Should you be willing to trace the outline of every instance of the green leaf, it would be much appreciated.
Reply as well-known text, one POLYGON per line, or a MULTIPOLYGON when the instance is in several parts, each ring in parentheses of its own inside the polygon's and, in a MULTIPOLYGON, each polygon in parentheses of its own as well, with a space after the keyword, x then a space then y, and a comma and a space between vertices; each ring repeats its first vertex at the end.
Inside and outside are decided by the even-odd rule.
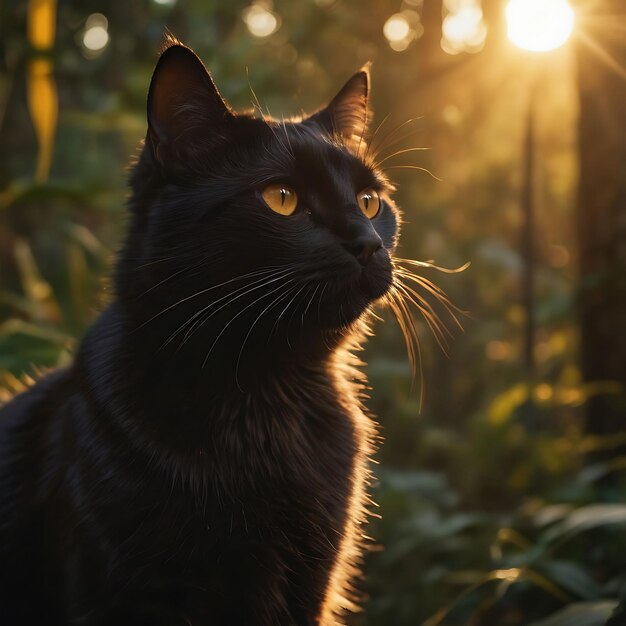
POLYGON ((39 324, 30 323, 17 318, 12 318, 0 324, 0 337, 12 335, 21 334, 40 339, 65 347, 74 347, 76 339, 52 327, 39 324))
POLYGON ((604 600, 602 601, 573 603, 549 617, 531 624, 528 626, 604 626, 604 625, 617 605, 617 600, 604 600))
POLYGON ((600 598, 602 594, 601 588, 585 569, 579 565, 571 561, 561 560, 551 560, 541 564, 540 569, 550 580, 564 590, 584 600, 596 600, 600 598))
POLYGON ((616 504, 598 504, 580 508, 573 511, 559 524, 550 528, 544 535, 544 541, 558 541, 591 529, 612 524, 626 523, 626 505, 616 504))
POLYGON ((393 490, 407 493, 414 492, 428 494, 440 492, 448 488, 446 477, 440 473, 425 471, 403 471, 393 470, 386 468, 382 468, 378 473, 379 478, 386 488, 393 490))

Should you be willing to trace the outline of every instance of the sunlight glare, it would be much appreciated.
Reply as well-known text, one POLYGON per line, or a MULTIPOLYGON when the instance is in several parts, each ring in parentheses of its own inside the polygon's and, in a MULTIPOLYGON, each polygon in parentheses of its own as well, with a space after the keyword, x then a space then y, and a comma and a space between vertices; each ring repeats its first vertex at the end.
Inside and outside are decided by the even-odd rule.
POLYGON ((273 13, 265 3, 254 3, 243 12, 243 19, 252 35, 259 38, 264 38, 273 34, 280 26, 279 19, 277 15, 273 13))
POLYGON ((409 34, 410 30, 410 26, 406 18, 401 14, 393 14, 385 23, 382 31, 389 42, 394 42, 404 40, 409 34))
POLYGON ((411 9, 407 9, 401 12, 391 15, 386 21, 383 27, 383 33, 391 49, 397 52, 402 52, 409 48, 410 45, 423 36, 424 32, 424 27, 421 22, 420 13, 411 9))
POLYGON ((463 52, 475 53, 482 49, 487 35, 487 29, 480 4, 474 0, 465 0, 462 2, 446 3, 449 12, 444 18, 442 25, 442 40, 441 44, 444 51, 450 54, 457 54, 463 52))
POLYGON ((557 49, 567 42, 573 31, 575 20, 574 12, 567 0, 509 0, 506 10, 509 39, 517 46, 523 49, 535 52, 542 52, 557 49))

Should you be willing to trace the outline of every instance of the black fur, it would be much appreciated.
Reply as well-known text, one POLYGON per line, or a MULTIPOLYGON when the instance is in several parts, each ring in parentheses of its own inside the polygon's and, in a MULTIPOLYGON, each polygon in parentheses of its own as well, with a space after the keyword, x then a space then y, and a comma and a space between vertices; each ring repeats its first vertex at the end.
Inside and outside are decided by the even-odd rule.
POLYGON ((116 296, 85 336, 72 366, 47 376, 0 410, 0 623, 5 626, 113 625, 312 626, 344 623, 340 615, 356 606, 352 585, 360 557, 368 467, 375 427, 360 405, 361 376, 349 351, 363 336, 363 320, 370 304, 384 295, 392 284, 391 254, 397 241, 397 215, 384 178, 360 155, 367 114, 368 79, 365 70, 355 75, 327 108, 307 119, 282 122, 232 112, 221 98, 208 74, 192 51, 175 43, 162 54, 149 91, 147 141, 133 173, 130 228, 115 271, 116 296), (299 194, 298 210, 288 217, 270 211, 259 193, 271 182, 289 183, 299 194), (384 199, 380 214, 370 221, 357 206, 356 192, 374 186, 384 199), (364 240, 382 243, 363 267, 357 254, 364 240))

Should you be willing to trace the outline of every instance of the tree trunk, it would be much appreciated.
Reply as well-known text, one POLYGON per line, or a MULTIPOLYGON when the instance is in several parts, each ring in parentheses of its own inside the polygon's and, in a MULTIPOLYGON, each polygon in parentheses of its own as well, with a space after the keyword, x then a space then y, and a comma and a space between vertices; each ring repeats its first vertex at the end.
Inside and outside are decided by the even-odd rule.
POLYGON ((622 0, 603 0, 597 13, 580 24, 581 33, 577 46, 580 101, 580 177, 578 215, 581 278, 580 303, 583 378, 586 383, 600 383, 588 404, 588 431, 597 434, 610 434, 626 426, 626 405, 624 390, 626 386, 626 67, 626 41, 622 32, 609 26, 626 23, 626 3, 622 0), (605 51, 601 55, 593 49, 597 45, 605 51))

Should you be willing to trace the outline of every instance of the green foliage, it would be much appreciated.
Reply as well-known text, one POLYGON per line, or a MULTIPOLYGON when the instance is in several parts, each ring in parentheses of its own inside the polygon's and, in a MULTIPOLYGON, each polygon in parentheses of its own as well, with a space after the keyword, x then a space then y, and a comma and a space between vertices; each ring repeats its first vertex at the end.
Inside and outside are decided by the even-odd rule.
POLYGON ((376 491, 384 517, 374 525, 374 536, 387 547, 384 551, 374 550, 369 560, 369 590, 372 595, 363 624, 414 624, 416 605, 425 626, 489 625, 494 624, 525 625, 554 613, 544 624, 567 624, 566 619, 575 617, 582 624, 604 623, 618 602, 604 599, 615 595, 621 585, 625 563, 626 535, 626 506, 619 504, 590 505, 577 507, 573 504, 551 504, 546 501, 528 502, 512 514, 471 510, 464 506, 460 494, 450 487, 440 473, 380 470, 381 481, 376 491))
POLYGON ((573 603, 558 612, 547 619, 535 622, 529 626, 603 626, 617 605, 615 601, 597 601, 595 602, 587 602, 573 603))

